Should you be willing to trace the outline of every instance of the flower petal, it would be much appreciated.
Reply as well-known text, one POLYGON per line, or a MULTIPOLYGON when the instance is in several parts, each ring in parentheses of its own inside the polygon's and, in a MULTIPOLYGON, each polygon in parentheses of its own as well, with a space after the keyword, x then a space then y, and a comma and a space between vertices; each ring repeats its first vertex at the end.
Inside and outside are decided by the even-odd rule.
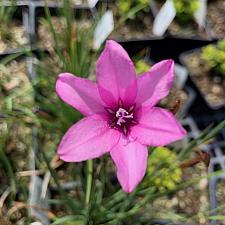
POLYGON ((99 95, 98 88, 97 90, 97 85, 89 80, 77 77, 72 74, 68 73, 64 73, 59 75, 56 84, 56 91, 60 98, 68 104, 72 106, 81 112, 82 114, 87 116, 95 113, 104 112, 104 108, 103 103, 99 95))
POLYGON ((117 43, 114 41, 110 40, 106 42, 106 46, 104 50, 98 60, 96 68, 97 80, 100 95, 103 101, 110 107, 114 107, 117 103, 120 98, 124 102, 122 103, 129 105, 133 104, 136 97, 137 89, 137 85, 135 69, 133 64, 126 51, 117 43))
POLYGON ((176 119, 174 115, 170 112, 164 109, 158 107, 148 108, 150 107, 145 107, 139 110, 138 120, 138 124, 136 126, 132 127, 130 135, 132 138, 136 140, 142 144, 153 146, 163 146, 171 143, 178 140, 182 139, 186 134, 186 132, 176 119))
POLYGON ((128 142, 128 140, 123 140, 125 139, 121 137, 121 138, 119 142, 110 152, 112 158, 117 168, 117 177, 122 187, 125 192, 132 192, 141 181, 143 178, 145 174, 147 165, 147 160, 148 154, 147 147, 137 142, 128 142))
POLYGON ((137 100, 138 105, 149 106, 153 106, 157 104, 160 100, 168 95, 169 91, 172 86, 174 77, 174 64, 173 60, 164 60, 160 62, 151 67, 150 71, 145 73, 139 77, 137 82, 138 88, 137 97, 136 102, 137 100))
POLYGON ((68 162, 78 162, 90 159, 96 158, 110 151, 113 146, 117 143, 120 137, 120 133, 114 129, 110 129, 106 121, 104 121, 98 118, 98 119, 91 117, 86 117, 75 124, 68 130, 62 139, 57 151, 60 158, 61 159, 68 162))

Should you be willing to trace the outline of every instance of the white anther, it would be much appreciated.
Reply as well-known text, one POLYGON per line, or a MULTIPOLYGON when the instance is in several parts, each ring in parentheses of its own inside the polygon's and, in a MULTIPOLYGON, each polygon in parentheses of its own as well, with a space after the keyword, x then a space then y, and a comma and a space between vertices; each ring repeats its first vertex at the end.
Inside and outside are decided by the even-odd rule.
POLYGON ((118 123, 116 124, 121 126, 121 123, 125 123, 127 121, 124 119, 133 118, 133 113, 129 114, 127 111, 122 108, 119 108, 117 112, 116 113, 116 117, 118 118, 117 122, 118 123))

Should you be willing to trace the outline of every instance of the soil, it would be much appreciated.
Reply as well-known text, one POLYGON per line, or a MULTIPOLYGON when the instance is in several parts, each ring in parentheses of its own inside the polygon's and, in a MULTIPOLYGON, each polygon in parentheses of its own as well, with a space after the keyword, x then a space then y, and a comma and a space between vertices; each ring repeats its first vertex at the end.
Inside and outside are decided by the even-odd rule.
POLYGON ((210 69, 207 64, 201 57, 201 51, 194 51, 184 57, 184 63, 190 71, 190 75, 193 80, 209 104, 213 107, 219 106, 220 105, 224 103, 225 99, 225 79, 222 78, 222 76, 216 75, 210 69))
POLYGON ((193 38, 193 37, 196 38, 210 39, 210 37, 205 31, 198 28, 198 26, 194 20, 190 21, 190 23, 186 24, 180 24, 175 20, 174 20, 169 27, 169 29, 168 30, 170 35, 178 37, 193 38))
MULTIPOLYGON (((38 40, 39 38, 38 45, 41 49, 42 48, 49 50, 51 52, 53 51, 54 45, 54 40, 50 31, 48 24, 46 20, 40 20, 39 26, 38 29, 38 40)), ((65 32, 65 27, 66 21, 62 18, 56 17, 52 17, 52 23, 55 30, 57 34, 61 34, 65 32)), ((92 25, 90 20, 80 20, 73 23, 74 28, 76 28, 76 26, 80 26, 78 28, 84 29, 89 29, 91 26, 92 25)), ((63 41, 60 42, 64 43, 63 41)))
MULTIPOLYGON (((208 183, 206 179, 202 179, 197 183, 179 191, 173 195, 169 198, 164 198, 156 200, 153 204, 153 208, 160 209, 161 213, 156 216, 169 221, 171 217, 178 221, 176 222, 179 223, 190 224, 209 225, 208 221, 207 216, 204 215, 204 212, 208 211, 209 207, 209 203, 208 192, 207 187, 208 183)), ((188 168, 183 171, 183 179, 182 183, 187 182, 194 179, 207 174, 207 168, 202 163, 192 168, 188 168)))
MULTIPOLYGON (((216 194, 218 201, 218 206, 221 207, 219 206, 224 206, 225 202, 225 180, 220 180, 217 184, 217 190, 216 194)), ((224 208, 217 211, 217 215, 224 215, 225 209, 224 208)), ((225 220, 224 223, 222 224, 225 224, 225 220)))
POLYGON ((9 96, 12 98, 14 106, 15 105, 25 105, 32 104, 33 98, 32 92, 32 88, 29 80, 27 74, 26 61, 24 60, 14 60, 8 64, 4 66, 2 65, 0 69, 0 81, 1 79, 0 88, 0 97, 4 98, 5 96, 9 96))
POLYGON ((150 14, 144 13, 139 13, 141 14, 137 15, 138 22, 135 20, 128 20, 122 25, 117 29, 113 31, 109 38, 119 40, 124 40, 141 39, 145 39, 149 38, 154 37, 152 30, 153 21, 150 14))
POLYGON ((118 5, 117 3, 113 1, 109 1, 107 4, 108 8, 112 10, 114 18, 114 31, 110 34, 109 39, 120 40, 126 40, 124 41, 131 40, 142 39, 146 39, 150 38, 154 36, 152 32, 153 21, 153 17, 151 14, 150 8, 151 7, 147 6, 142 10, 138 11, 135 15, 130 18, 127 18, 125 21, 121 22, 121 20, 125 15, 120 13, 119 10, 118 5))
MULTIPOLYGON (((113 31, 111 35, 110 34, 109 39, 123 40, 140 39, 145 39, 151 37, 153 37, 152 30, 152 20, 150 16, 148 15, 143 15, 142 21, 140 24, 142 25, 137 26, 136 22, 132 20, 128 20, 125 24, 121 26, 117 29, 113 31)), ((38 29, 39 42, 39 46, 43 47, 46 49, 51 50, 53 47, 53 39, 51 33, 49 30, 48 25, 45 23, 41 23, 38 29)), ((52 22, 55 29, 56 29, 57 33, 61 33, 63 30, 65 22, 63 22, 63 20, 56 17, 52 17, 52 22)), ((79 21, 79 26, 83 28, 87 28, 91 26, 91 22, 87 20, 85 21, 79 21)))
POLYGON ((0 53, 2 53, 8 50, 13 49, 20 47, 23 47, 28 44, 28 38, 27 38, 24 26, 20 25, 22 24, 18 22, 11 22, 10 27, 10 29, 0 26, 0 53), (5 33, 1 34, 1 28, 3 33, 4 32, 5 33))
POLYGON ((211 31, 212 29, 212 36, 215 38, 224 38, 225 36, 225 28, 224 23, 225 25, 225 1, 223 0, 213 0, 208 3, 208 15, 207 13, 208 20, 208 24, 211 31))

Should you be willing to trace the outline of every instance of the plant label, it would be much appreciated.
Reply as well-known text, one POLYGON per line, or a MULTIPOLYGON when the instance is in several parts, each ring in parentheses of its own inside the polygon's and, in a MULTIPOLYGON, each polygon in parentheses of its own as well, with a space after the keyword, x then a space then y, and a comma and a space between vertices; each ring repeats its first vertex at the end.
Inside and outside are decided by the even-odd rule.
POLYGON ((30 205, 34 205, 38 207, 36 208, 30 208, 30 214, 34 217, 38 219, 42 223, 46 225, 48 225, 50 224, 47 213, 47 210, 41 210, 42 208, 47 209, 49 208, 48 204, 49 194, 49 192, 45 199, 41 198, 41 191, 43 183, 42 179, 40 177, 36 176, 31 176, 31 179, 29 187, 29 197, 28 201, 30 205))
POLYGON ((194 17, 200 28, 204 28, 205 26, 206 19, 207 9, 207 0, 199 0, 199 9, 195 12, 194 17))
POLYGON ((185 67, 178 64, 175 64, 175 84, 177 88, 182 89, 184 86, 188 77, 188 72, 186 68, 185 67))
POLYGON ((88 5, 90 8, 94 8, 96 5, 98 1, 99 0, 88 0, 88 5))
POLYGON ((175 17, 176 15, 176 10, 172 0, 167 0, 163 6, 162 6, 157 15, 153 23, 153 34, 157 36, 162 36, 168 28, 171 23, 175 17))
POLYGON ((95 50, 99 49, 101 45, 107 38, 114 29, 114 25, 113 14, 111 10, 109 10, 105 12, 102 17, 98 23, 94 32, 94 41, 93 46, 95 50))

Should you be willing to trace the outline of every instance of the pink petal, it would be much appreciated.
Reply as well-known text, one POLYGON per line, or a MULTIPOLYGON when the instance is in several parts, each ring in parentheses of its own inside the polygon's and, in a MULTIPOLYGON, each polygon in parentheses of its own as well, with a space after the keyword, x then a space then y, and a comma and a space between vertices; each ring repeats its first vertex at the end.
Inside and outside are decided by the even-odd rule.
POLYGON ((110 107, 114 107, 117 103, 120 98, 125 105, 132 105, 136 97, 137 90, 137 86, 135 70, 134 66, 127 53, 119 44, 114 41, 108 40, 105 48, 98 60, 96 68, 97 80, 100 95, 103 101, 110 107))
POLYGON ((174 75, 174 64, 173 60, 164 60, 160 62, 151 67, 150 71, 145 73, 139 77, 137 82, 138 84, 138 89, 137 98, 136 100, 139 105, 143 104, 143 106, 153 106, 157 104, 160 100, 168 95, 169 91, 170 90, 173 83, 174 75))
POLYGON ((176 119, 174 115, 170 112, 164 109, 156 107, 151 108, 147 107, 146 107, 144 108, 143 108, 139 111, 138 120, 139 121, 137 125, 133 127, 132 127, 130 135, 132 138, 136 140, 142 144, 153 146, 163 146, 169 144, 173 142, 181 139, 186 135, 186 131, 184 129, 176 119))
POLYGON ((109 152, 114 145, 117 144, 120 136, 120 133, 114 129, 110 129, 106 121, 105 121, 91 117, 86 117, 75 124, 68 130, 62 139, 57 152, 60 158, 61 159, 68 162, 78 162, 99 157, 105 153, 109 152))
POLYGON ((112 158, 117 168, 117 177, 122 187, 125 192, 132 192, 141 181, 143 178, 145 174, 147 165, 147 160, 148 154, 147 147, 137 142, 128 142, 128 140, 123 140, 125 139, 121 137, 120 141, 110 152, 112 158))
POLYGON ((56 84, 56 91, 60 98, 68 104, 72 106, 81 112, 82 114, 87 116, 95 113, 104 112, 103 102, 102 101, 99 95, 98 88, 97 90, 97 85, 89 80, 77 77, 72 74, 68 73, 64 73, 59 75, 56 84))

